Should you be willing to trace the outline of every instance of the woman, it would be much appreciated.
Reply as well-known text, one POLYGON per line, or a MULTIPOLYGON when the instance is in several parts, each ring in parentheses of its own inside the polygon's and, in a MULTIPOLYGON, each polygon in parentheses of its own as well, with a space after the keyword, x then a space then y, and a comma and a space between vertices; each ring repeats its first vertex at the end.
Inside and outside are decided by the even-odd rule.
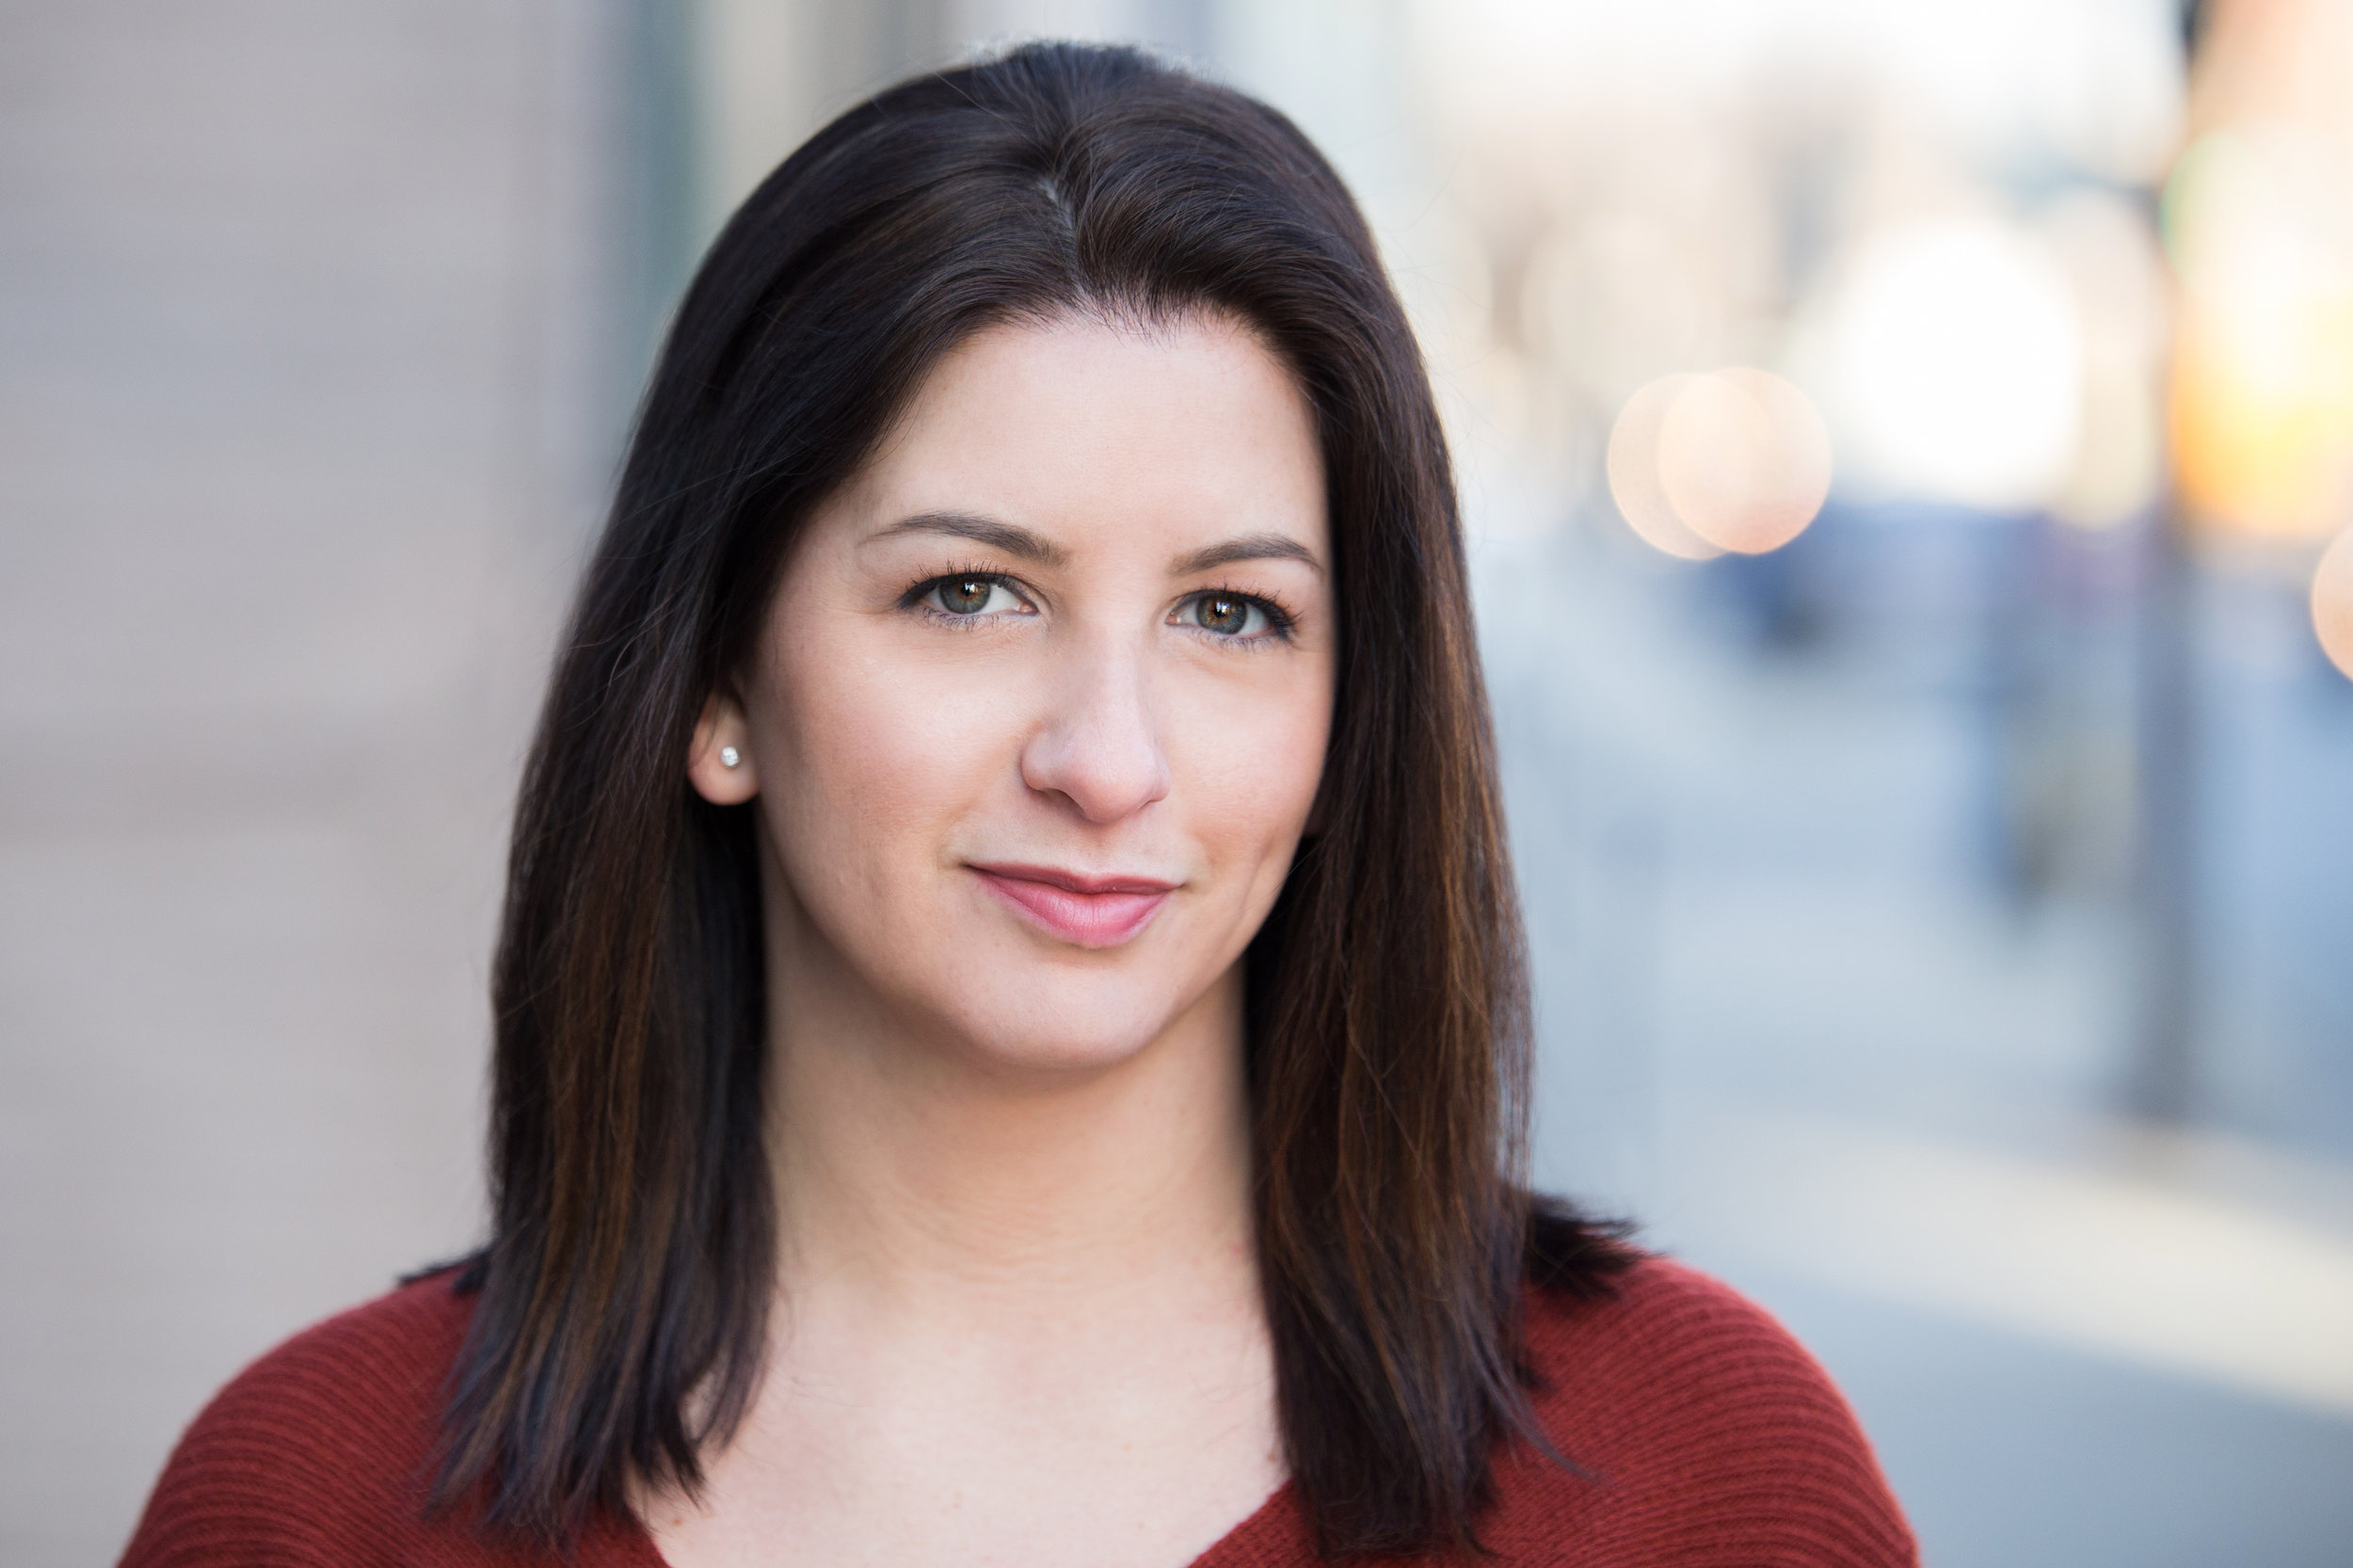
POLYGON ((158 1486, 128 1562, 936 1563, 1273 1564, 1385 1553, 1626 1563, 1909 1562, 1910 1538, 1846 1407, 1801 1350, 1737 1297, 1522 1192, 1527 993, 1447 456, 1416 347, 1363 223, 1333 171, 1279 115, 1124 51, 1044 46, 897 88, 835 121, 772 175, 721 234, 678 315, 559 667, 521 793, 497 973, 493 1239, 479 1255, 299 1336, 242 1375, 194 1425, 158 1486))

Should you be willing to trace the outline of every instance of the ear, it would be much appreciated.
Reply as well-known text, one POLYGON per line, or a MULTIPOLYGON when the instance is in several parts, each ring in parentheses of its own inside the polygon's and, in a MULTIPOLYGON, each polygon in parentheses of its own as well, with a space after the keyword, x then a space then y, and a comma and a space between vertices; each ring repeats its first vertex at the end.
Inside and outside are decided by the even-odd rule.
POLYGON ((740 704, 729 695, 715 692, 706 702, 693 735, 687 764, 687 777, 697 793, 716 806, 741 805, 758 794, 757 771, 748 740, 747 726, 740 704), (729 766, 722 758, 730 748, 738 760, 729 766))

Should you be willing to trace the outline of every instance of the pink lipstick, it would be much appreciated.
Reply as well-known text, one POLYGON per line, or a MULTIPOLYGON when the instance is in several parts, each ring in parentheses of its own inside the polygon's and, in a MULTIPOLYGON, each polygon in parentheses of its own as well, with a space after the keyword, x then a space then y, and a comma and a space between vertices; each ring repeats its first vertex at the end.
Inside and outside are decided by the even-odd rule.
POLYGON ((1049 867, 1012 864, 971 865, 996 896, 1046 934, 1081 947, 1098 949, 1118 946, 1140 933, 1177 885, 1148 878, 1117 876, 1089 877, 1049 867))

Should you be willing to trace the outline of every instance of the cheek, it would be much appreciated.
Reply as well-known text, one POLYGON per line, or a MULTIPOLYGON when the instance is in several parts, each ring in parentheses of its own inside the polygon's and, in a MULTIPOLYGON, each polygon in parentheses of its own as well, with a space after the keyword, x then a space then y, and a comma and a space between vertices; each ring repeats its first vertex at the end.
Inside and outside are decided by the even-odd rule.
POLYGON ((1273 872, 1279 880, 1290 846, 1304 827, 1321 781, 1331 720, 1331 683, 1319 671, 1305 680, 1268 680, 1262 689, 1206 690, 1173 714, 1169 741, 1177 791, 1192 801, 1185 814, 1208 841, 1233 857, 1281 856, 1273 872))
POLYGON ((890 653, 856 616, 780 643, 772 668, 774 739, 761 755, 781 760, 780 778, 762 775, 762 796, 772 798, 771 821, 795 871, 855 884, 866 893, 880 893, 895 872, 929 864, 948 825, 971 808, 1012 765, 986 693, 974 693, 890 653))

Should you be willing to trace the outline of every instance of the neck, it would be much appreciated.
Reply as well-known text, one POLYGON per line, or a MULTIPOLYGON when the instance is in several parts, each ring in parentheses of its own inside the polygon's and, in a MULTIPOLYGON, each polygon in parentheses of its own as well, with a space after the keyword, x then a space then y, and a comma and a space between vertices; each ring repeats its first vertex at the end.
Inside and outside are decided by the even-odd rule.
POLYGON ((896 1321, 948 1319, 963 1333, 1066 1332, 1077 1309, 1134 1319, 1126 1304, 1152 1301, 1179 1311, 1256 1303, 1240 972, 1230 972, 1150 1044, 1115 1064, 1076 1069, 1003 1067, 894 1022, 873 1007, 826 1005, 826 980, 775 953, 792 1005, 773 1019, 771 1132, 786 1300, 806 1304, 815 1293, 896 1321))

